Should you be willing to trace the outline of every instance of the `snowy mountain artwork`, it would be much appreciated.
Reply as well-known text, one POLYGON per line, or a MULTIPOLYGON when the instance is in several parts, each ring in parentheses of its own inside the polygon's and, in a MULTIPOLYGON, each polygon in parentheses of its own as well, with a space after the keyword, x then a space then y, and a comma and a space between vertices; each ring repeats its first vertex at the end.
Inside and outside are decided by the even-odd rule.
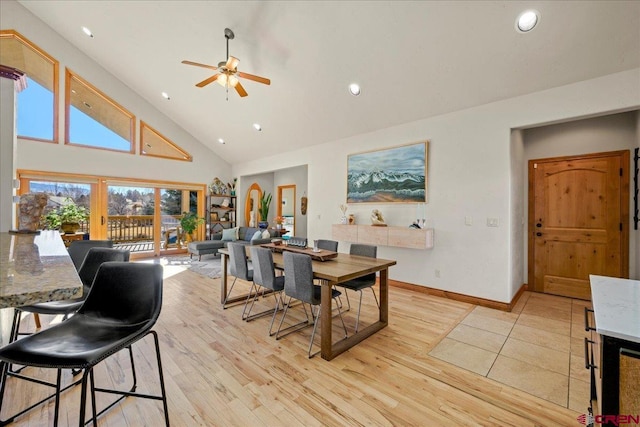
POLYGON ((428 142, 419 143, 375 151, 349 155, 347 169, 347 203, 393 203, 397 202, 408 203, 423 203, 427 201, 426 171, 428 142))

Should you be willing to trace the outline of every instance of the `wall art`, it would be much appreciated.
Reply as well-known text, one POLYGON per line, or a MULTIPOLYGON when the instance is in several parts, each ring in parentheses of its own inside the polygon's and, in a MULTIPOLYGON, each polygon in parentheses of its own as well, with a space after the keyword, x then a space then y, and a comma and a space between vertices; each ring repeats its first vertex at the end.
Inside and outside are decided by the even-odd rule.
POLYGON ((348 155, 347 165, 347 203, 425 203, 427 199, 427 159, 428 141, 373 151, 348 155))

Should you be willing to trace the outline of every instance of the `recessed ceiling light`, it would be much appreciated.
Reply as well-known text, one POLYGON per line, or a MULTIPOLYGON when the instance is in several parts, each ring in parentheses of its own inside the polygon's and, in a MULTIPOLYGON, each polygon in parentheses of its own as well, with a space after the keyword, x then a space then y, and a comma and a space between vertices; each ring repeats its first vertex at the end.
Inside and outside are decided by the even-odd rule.
POLYGON ((82 30, 84 33, 86 35, 92 38, 94 37, 93 34, 90 29, 84 26, 83 25, 82 30))
POLYGON ((163 97, 168 100, 170 100, 169 94, 165 92, 163 92, 161 93, 162 97, 163 97))
POLYGON ((353 96, 357 96, 360 95, 361 91, 361 90, 360 86, 356 83, 353 83, 349 85, 349 91, 353 96))
POLYGON ((516 28, 518 31, 523 33, 531 31, 537 24, 539 20, 539 13, 534 10, 528 10, 521 13, 518 17, 516 21, 516 28))
POLYGON ((220 138, 219 137, 218 142, 221 144, 225 144, 225 143, 224 139, 220 138))
POLYGON ((253 126, 255 130, 260 131, 262 130, 261 125, 257 123, 254 123, 253 126))

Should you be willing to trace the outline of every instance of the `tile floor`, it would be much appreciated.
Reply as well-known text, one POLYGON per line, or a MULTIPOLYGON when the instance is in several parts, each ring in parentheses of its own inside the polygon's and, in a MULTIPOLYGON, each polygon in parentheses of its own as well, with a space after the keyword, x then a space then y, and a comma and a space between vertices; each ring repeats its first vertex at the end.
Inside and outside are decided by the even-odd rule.
POLYGON ((588 406, 590 386, 589 373, 584 364, 584 338, 587 334, 584 329, 584 306, 591 306, 591 302, 525 291, 511 313, 477 306, 440 342, 428 353, 432 356, 578 412, 584 412, 588 406))

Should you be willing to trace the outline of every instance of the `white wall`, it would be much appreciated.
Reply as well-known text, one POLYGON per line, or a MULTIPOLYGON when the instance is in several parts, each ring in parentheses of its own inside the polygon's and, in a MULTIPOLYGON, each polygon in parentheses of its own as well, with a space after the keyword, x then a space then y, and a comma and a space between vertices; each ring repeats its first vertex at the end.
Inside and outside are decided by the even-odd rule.
MULTIPOLYGON (((214 154, 169 118, 160 112, 123 83, 69 43, 41 21, 16 2, 0 2, 0 28, 18 31, 60 62, 59 107, 59 144, 47 143, 18 139, 17 167, 21 169, 138 178, 146 179, 207 184, 217 175, 225 182, 231 181, 230 165, 214 154), (64 145, 64 80, 65 66, 105 93, 136 116, 137 120, 143 120, 193 156, 193 163, 70 146, 64 145)), ((139 149, 139 123, 137 121, 135 135, 136 153, 139 149)), ((127 69, 123 63, 123 73, 127 69)))
MULTIPOLYGON (((429 140, 429 200, 426 217, 432 219, 435 229, 435 246, 433 250, 420 250, 380 247, 378 257, 397 259, 398 264, 389 270, 392 279, 504 302, 510 302, 516 289, 522 282, 523 238, 520 212, 524 213, 521 178, 517 178, 520 166, 514 163, 512 156, 518 157, 518 148, 513 149, 511 130, 571 119, 636 108, 640 107, 640 68, 552 89, 352 137, 267 158, 233 165, 235 175, 248 175, 304 164, 308 164, 309 182, 308 239, 331 237, 331 227, 340 217, 339 205, 346 201, 346 162, 348 154, 420 141, 429 140), (499 227, 491 228, 486 226, 487 217, 499 218, 499 227), (473 226, 465 226, 465 215, 473 219, 473 226), (436 279, 434 271, 440 269, 441 277, 436 279)), ((375 208, 383 212, 389 225, 409 225, 415 216, 415 205, 352 205, 348 208, 360 223, 368 222, 369 213, 375 208)), ((341 243, 340 250, 345 252, 349 245, 341 243)))
POLYGON ((511 254, 510 274, 511 280, 511 293, 514 295, 527 280, 526 257, 526 246, 524 252, 517 250, 522 241, 526 241, 527 232, 526 225, 527 200, 523 191, 523 186, 526 186, 526 181, 527 175, 526 168, 522 169, 524 154, 524 150, 523 131, 514 129, 511 133, 511 142, 510 146, 511 154, 511 197, 512 205, 510 222, 511 236, 510 244, 512 249, 511 254), (524 262, 525 268, 521 268, 524 262))
MULTIPOLYGON (((614 114, 523 130, 524 156, 521 164, 522 172, 522 184, 524 203, 528 204, 528 164, 529 160, 563 156, 622 150, 631 150, 630 171, 633 170, 633 149, 637 143, 637 111, 614 114)), ((631 223, 630 227, 629 264, 629 274, 631 278, 635 275, 637 264, 636 240, 637 236, 631 223)), ((527 277, 527 257, 528 252, 527 239, 523 238, 525 256, 523 261, 525 282, 527 277)), ((524 236, 527 236, 528 210, 525 205, 524 213, 525 223, 523 227, 524 236)), ((629 211, 633 217, 633 198, 631 193, 629 211)), ((630 184, 632 189, 632 180, 630 184)))

